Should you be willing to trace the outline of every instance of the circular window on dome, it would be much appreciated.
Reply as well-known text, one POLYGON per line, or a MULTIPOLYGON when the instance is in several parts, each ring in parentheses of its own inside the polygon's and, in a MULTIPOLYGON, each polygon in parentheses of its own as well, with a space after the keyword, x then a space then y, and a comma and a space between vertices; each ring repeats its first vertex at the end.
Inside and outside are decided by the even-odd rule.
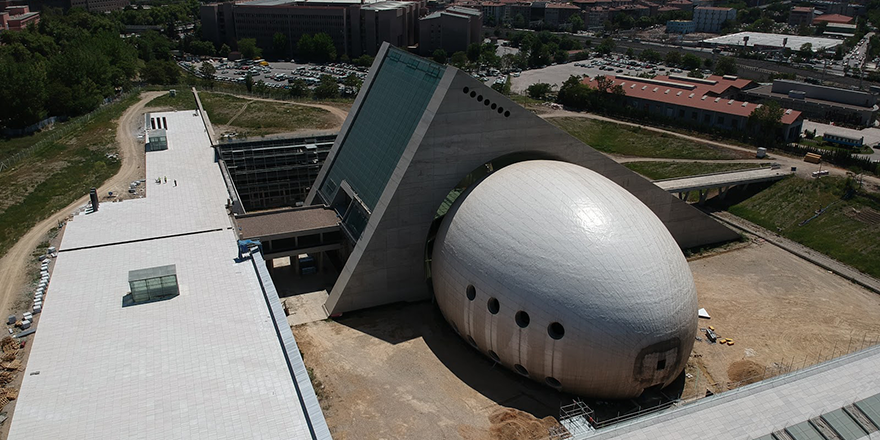
POLYGON ((499 107, 497 111, 498 111, 499 114, 503 114, 504 110, 504 108, 503 107, 499 107))
POLYGON ((454 322, 450 321, 449 322, 449 323, 452 328, 456 334, 460 334, 459 330, 457 326, 454 322))
POLYGON ((480 95, 477 97, 477 101, 480 102, 484 101, 483 100, 483 96, 481 95, 480 95))
POLYGON ((500 306, 499 301, 495 298, 490 298, 488 301, 487 305, 489 312, 493 314, 497 314, 500 310, 500 306))
POLYGON ((488 353, 489 356, 494 362, 499 363, 500 363, 500 359, 497 354, 493 350, 489 350, 488 353))
POLYGON ((491 109, 494 110, 496 109, 497 105, 498 104, 492 103, 491 105, 491 109))
POLYGON ((505 111, 504 115, 505 117, 509 117, 510 116, 510 112, 509 111, 505 111))
POLYGON ((549 386, 557 389, 561 389, 562 385, 558 380, 553 377, 546 377, 545 379, 545 383, 549 386))
POLYGON ((468 285, 466 289, 466 295, 469 300, 472 301, 475 299, 476 295, 475 289, 473 285, 468 285))
POLYGON ((488 106, 490 105, 490 101, 491 100, 487 99, 484 101, 484 105, 488 106))
POLYGON ((468 94, 470 90, 469 87, 464 87, 463 90, 464 93, 467 94, 468 94))
POLYGON ((562 339, 565 333, 565 329, 561 324, 557 322, 552 322, 548 327, 548 333, 550 337, 556 340, 562 339))
POLYGON ((469 95, 473 98, 474 97, 477 95, 475 91, 471 91, 469 95))
POLYGON ((515 371, 520 374, 524 376, 528 376, 529 374, 527 369, 521 365, 519 364, 515 364, 514 367, 515 371))
POLYGON ((468 334, 466 338, 468 343, 475 348, 479 348, 478 347, 476 343, 473 338, 469 335, 468 334))
POLYGON ((517 324, 520 328, 525 328, 529 325, 530 321, 530 317, 528 313, 524 311, 518 311, 515 316, 515 320, 517 324))

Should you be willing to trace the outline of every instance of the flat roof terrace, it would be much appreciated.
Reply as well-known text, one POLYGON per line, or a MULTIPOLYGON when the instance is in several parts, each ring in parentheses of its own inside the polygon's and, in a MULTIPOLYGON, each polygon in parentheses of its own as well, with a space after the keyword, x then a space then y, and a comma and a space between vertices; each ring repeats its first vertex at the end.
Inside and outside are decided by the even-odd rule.
POLYGON ((225 208, 227 193, 202 119, 190 111, 159 114, 168 120, 169 150, 146 153, 148 198, 117 203, 104 203, 96 213, 76 215, 65 231, 12 420, 9 439, 58 438, 156 439, 161 438, 211 439, 327 439, 331 438, 262 258, 238 259, 237 237, 225 208), (127 302, 129 271, 175 264, 180 295, 143 303, 127 302))

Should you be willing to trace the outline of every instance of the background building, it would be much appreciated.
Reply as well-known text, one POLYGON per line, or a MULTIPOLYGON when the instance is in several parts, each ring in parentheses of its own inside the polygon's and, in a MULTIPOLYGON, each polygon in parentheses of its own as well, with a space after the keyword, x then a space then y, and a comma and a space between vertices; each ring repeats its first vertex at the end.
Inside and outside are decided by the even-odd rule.
POLYGON ((736 10, 732 8, 712 7, 695 7, 694 12, 693 19, 695 26, 697 32, 702 32, 719 33, 725 21, 736 19, 736 10))
POLYGON ((759 102, 770 99, 777 101, 784 107, 802 111, 805 116, 822 120, 867 126, 871 125, 875 119, 878 111, 877 96, 871 93, 854 90, 811 84, 788 80, 775 80, 772 85, 765 85, 742 92, 748 99, 759 102))
POLYGON ((292 53, 300 38, 306 34, 326 33, 333 39, 338 55, 345 54, 354 57, 364 54, 375 55, 381 42, 388 41, 403 48, 416 44, 417 18, 422 6, 419 2, 336 0, 303 1, 299 0, 255 0, 241 3, 230 2, 206 4, 199 6, 204 37, 218 45, 223 44, 235 47, 237 41, 246 38, 256 38, 258 48, 268 49, 273 47, 273 38, 276 33, 285 34, 292 53))
POLYGON ((811 7, 793 7, 789 15, 788 24, 792 26, 801 26, 805 25, 807 26, 812 25, 814 17, 814 9, 811 7))
POLYGON ((481 43, 482 12, 474 9, 462 7, 451 7, 443 11, 435 12, 419 20, 419 52, 424 56, 430 56, 436 49, 443 49, 450 55, 459 51, 465 51, 471 43, 481 43))
POLYGON ((40 12, 31 12, 28 6, 20 5, 9 5, 9 2, 0 2, 0 31, 20 31, 30 26, 34 26, 38 24, 40 19, 40 12))
POLYGON ((33 10, 42 10, 43 7, 52 7, 62 9, 66 11, 72 8, 81 8, 91 12, 105 12, 121 10, 130 4, 130 0, 28 0, 28 6, 33 10))
POLYGON ((690 20, 671 20, 667 21, 666 28, 667 33, 681 34, 685 34, 692 33, 696 31, 696 27, 694 21, 690 20))

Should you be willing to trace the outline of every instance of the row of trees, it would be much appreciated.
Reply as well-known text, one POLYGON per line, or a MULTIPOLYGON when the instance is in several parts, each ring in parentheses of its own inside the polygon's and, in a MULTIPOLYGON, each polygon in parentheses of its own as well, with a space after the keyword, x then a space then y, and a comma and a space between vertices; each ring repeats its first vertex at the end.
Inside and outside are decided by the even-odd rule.
POLYGON ((51 115, 76 116, 95 109, 106 99, 128 85, 129 81, 138 71, 141 64, 138 58, 139 50, 137 46, 120 38, 118 23, 104 16, 92 15, 80 10, 73 10, 67 16, 47 9, 38 28, 28 28, 25 32, 0 32, 0 78, 4 79, 0 91, 0 125, 12 128, 24 127, 51 115))

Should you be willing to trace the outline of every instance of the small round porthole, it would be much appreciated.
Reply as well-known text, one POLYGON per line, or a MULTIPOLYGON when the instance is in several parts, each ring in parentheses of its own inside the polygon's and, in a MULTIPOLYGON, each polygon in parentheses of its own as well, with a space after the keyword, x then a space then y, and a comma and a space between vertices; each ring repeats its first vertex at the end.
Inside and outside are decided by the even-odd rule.
POLYGON ((529 374, 527 369, 521 365, 519 364, 515 364, 514 367, 515 371, 520 374, 524 376, 528 376, 529 374))
POLYGON ((565 333, 565 329, 561 324, 557 322, 552 322, 548 327, 548 333, 550 337, 556 340, 562 339, 565 333))
POLYGON ((477 95, 475 91, 471 91, 469 95, 473 98, 474 97, 477 95))
POLYGON ((478 347, 476 343, 473 338, 469 335, 467 335, 466 338, 467 342, 472 346, 475 348, 479 348, 478 347))
POLYGON ((509 111, 505 111, 504 114, 505 117, 509 117, 510 116, 510 112, 509 111))
POLYGON ((494 362, 499 363, 500 363, 500 359, 497 354, 493 350, 489 350, 488 353, 489 356, 494 362))
POLYGON ((467 94, 468 94, 470 90, 469 87, 464 87, 463 90, 464 93, 467 94))
POLYGON ((476 296, 475 287, 472 285, 468 285, 466 289, 466 295, 468 299, 468 300, 472 301, 474 300, 476 296))
POLYGON ((561 389, 562 385, 558 380, 553 377, 545 377, 545 382, 547 385, 556 389, 561 389))
POLYGON ((480 102, 484 101, 483 100, 483 96, 481 95, 480 95, 477 97, 477 101, 480 102))
POLYGON ((498 111, 499 114, 503 114, 504 110, 504 108, 503 107, 499 107, 497 111, 498 111))
POLYGON ((491 105, 491 109, 494 110, 496 109, 497 105, 498 104, 492 103, 491 105))
POLYGON ((515 321, 520 328, 525 328, 529 325, 530 321, 530 317, 528 313, 524 311, 518 311, 515 316, 515 321))
POLYGON ((494 314, 493 315, 498 313, 500 309, 500 305, 498 300, 495 298, 490 298, 487 303, 487 307, 490 313, 494 314))

